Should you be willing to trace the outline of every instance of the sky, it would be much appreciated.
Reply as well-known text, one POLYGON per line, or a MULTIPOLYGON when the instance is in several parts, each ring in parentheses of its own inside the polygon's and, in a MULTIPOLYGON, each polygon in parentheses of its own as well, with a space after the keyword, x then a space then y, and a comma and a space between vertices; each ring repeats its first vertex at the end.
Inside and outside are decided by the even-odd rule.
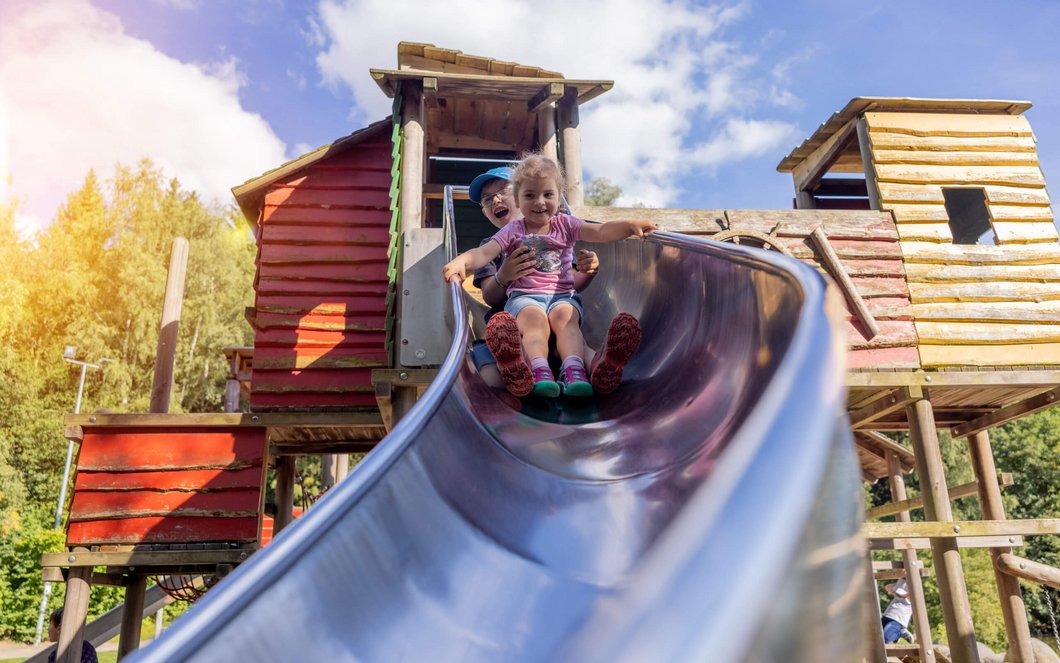
POLYGON ((793 193, 791 175, 775 172, 778 162, 854 96, 881 96, 1028 100, 1044 176, 1060 178, 1060 53, 1060 3, 1050 0, 1005 3, 983 0, 729 0, 722 2, 679 0, 499 0, 93 0, 1 0, 0 5, 0 203, 17 204, 17 224, 26 235, 47 226, 66 197, 81 186, 90 168, 103 178, 146 157, 209 202, 233 204, 230 188, 389 115, 391 104, 367 73, 370 68, 395 69, 398 41, 413 41, 557 71, 570 78, 614 80, 614 89, 581 107, 583 158, 588 177, 606 177, 624 189, 619 203, 681 208, 790 209, 793 193))

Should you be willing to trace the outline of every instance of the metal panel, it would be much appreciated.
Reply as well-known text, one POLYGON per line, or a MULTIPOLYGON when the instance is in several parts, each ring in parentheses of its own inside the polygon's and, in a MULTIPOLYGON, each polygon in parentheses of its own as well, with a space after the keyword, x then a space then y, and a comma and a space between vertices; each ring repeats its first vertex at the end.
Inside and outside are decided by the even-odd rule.
POLYGON ((402 266, 399 329, 399 341, 398 363, 403 366, 413 367, 434 366, 440 365, 446 356, 449 344, 446 334, 440 332, 438 326, 444 319, 446 309, 445 290, 441 275, 445 263, 444 230, 436 228, 417 228, 406 231, 401 238, 402 266))

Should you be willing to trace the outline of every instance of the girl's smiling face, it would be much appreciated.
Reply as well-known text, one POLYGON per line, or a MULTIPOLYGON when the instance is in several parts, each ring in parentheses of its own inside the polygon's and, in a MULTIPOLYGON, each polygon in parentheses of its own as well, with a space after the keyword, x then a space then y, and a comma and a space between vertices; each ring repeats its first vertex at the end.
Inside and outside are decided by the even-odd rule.
POLYGON ((549 219, 557 213, 560 203, 559 187, 552 177, 542 176, 544 177, 528 177, 519 186, 517 203, 528 228, 541 228, 548 224, 549 219))

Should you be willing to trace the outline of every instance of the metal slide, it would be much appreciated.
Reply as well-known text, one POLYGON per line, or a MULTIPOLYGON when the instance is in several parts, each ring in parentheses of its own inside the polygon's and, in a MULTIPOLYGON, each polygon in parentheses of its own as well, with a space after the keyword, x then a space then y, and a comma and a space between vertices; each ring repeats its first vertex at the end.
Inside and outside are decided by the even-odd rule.
POLYGON ((135 655, 136 661, 750 661, 849 661, 861 658, 864 565, 859 530, 861 493, 856 461, 842 413, 844 337, 836 317, 827 316, 825 284, 813 269, 777 254, 658 231, 649 240, 600 245, 602 271, 586 293, 585 336, 598 345, 613 314, 625 310, 640 318, 645 338, 619 391, 589 403, 516 401, 485 386, 465 353, 469 332, 461 289, 449 283, 455 321, 453 345, 435 381, 410 413, 346 480, 215 588, 157 642, 135 655))

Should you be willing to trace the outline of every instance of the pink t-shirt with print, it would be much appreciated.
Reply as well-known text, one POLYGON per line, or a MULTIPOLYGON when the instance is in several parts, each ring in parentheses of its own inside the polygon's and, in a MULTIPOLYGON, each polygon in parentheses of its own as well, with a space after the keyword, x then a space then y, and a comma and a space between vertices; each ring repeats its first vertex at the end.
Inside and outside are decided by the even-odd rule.
POLYGON ((550 218, 548 234, 528 234, 523 219, 513 220, 491 238, 500 244, 503 255, 507 256, 521 242, 533 249, 537 261, 533 272, 510 283, 507 289, 508 294, 517 291, 535 294, 569 294, 574 292, 572 267, 573 263, 573 247, 579 236, 580 227, 586 221, 570 215, 561 213, 550 218))

